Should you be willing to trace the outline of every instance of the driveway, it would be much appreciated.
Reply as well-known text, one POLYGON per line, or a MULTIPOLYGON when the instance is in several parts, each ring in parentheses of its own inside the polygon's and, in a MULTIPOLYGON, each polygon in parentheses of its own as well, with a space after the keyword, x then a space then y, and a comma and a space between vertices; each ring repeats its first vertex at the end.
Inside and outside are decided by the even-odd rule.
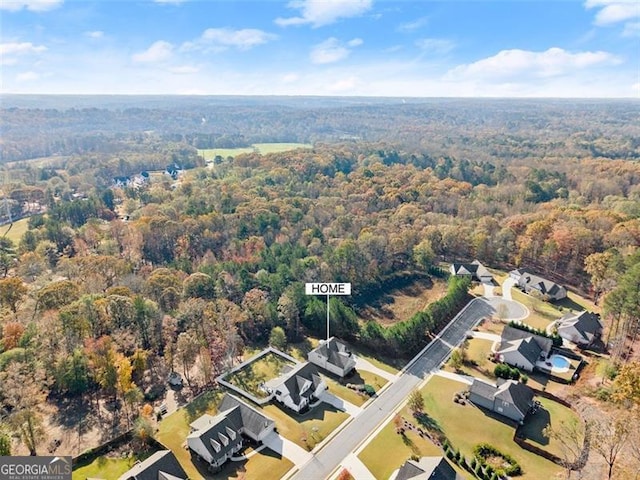
POLYGON ((325 391, 320 394, 319 398, 320 400, 333 406, 338 409, 347 413, 352 417, 358 415, 362 410, 361 408, 334 395, 326 391, 325 391))
POLYGON ((289 440, 281 436, 277 432, 272 432, 263 440, 263 444, 270 449, 288 459, 298 467, 299 467, 307 463, 313 458, 312 454, 289 440))
POLYGON ((494 297, 485 299, 493 311, 493 315, 498 315, 502 309, 503 318, 500 320, 514 320, 519 321, 523 320, 529 316, 529 311, 525 306, 518 302, 512 300, 508 300, 501 297, 494 297))
POLYGON ((386 371, 376 366, 367 360, 360 357, 356 355, 356 370, 364 370, 375 374, 380 377, 384 378, 390 382, 392 382, 396 379, 396 375, 386 371))
POLYGON ((507 279, 503 282, 502 287, 502 295, 504 299, 508 300, 512 300, 511 289, 515 286, 516 282, 512 277, 507 277, 507 279))
POLYGON ((490 298, 495 296, 494 291, 495 286, 493 284, 487 283, 482 283, 482 284, 484 291, 483 296, 487 298, 490 298))

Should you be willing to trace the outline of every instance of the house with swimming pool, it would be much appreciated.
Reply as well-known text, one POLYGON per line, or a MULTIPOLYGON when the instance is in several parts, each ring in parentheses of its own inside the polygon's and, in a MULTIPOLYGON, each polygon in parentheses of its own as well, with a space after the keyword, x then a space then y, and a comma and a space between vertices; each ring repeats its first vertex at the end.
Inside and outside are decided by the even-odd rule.
POLYGON ((526 371, 531 372, 538 366, 540 362, 544 363, 549 355, 554 344, 551 339, 509 326, 505 326, 501 336, 501 340, 499 345, 495 352, 496 359, 502 362, 526 371))

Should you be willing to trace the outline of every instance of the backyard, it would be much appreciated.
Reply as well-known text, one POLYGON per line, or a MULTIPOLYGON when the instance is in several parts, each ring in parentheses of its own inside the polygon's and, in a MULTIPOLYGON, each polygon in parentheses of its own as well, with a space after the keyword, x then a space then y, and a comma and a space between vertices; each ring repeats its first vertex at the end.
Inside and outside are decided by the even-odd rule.
POLYGON ((143 460, 154 452, 147 452, 140 455, 121 457, 122 458, 100 456, 90 463, 73 470, 72 475, 72 480, 83 480, 93 478, 98 478, 106 480, 116 480, 124 473, 131 469, 138 460, 143 460))
MULTIPOLYGON (((451 444, 469 458, 475 446, 481 443, 489 443, 502 452, 509 454, 519 462, 523 470, 522 480, 537 480, 543 478, 553 478, 562 468, 546 459, 523 449, 514 442, 515 424, 508 419, 470 404, 462 405, 452 402, 453 394, 468 389, 467 385, 451 380, 439 377, 433 377, 422 391, 425 401, 425 411, 434 421, 443 426, 444 432, 451 444)), ((541 401, 548 412, 552 424, 561 420, 570 418, 574 415, 571 410, 559 408, 558 403, 541 401)), ((551 444, 540 447, 555 452, 555 445, 551 444)))
POLYGON ((244 390, 257 398, 265 398, 270 395, 260 386, 272 379, 274 379, 285 373, 284 369, 293 367, 295 364, 282 356, 272 352, 269 352, 261 357, 256 359, 238 370, 225 375, 224 380, 235 386, 244 390))

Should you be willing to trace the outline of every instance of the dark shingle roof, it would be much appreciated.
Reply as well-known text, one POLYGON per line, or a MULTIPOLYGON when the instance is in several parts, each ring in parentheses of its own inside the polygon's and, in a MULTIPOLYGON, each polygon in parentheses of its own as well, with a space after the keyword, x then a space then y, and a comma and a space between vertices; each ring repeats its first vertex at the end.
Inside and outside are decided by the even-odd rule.
POLYGON ((540 348, 548 353, 553 345, 553 341, 549 338, 535 334, 513 327, 507 325, 504 328, 501 335, 501 344, 499 350, 507 349, 509 345, 512 345, 511 341, 523 339, 533 338, 540 348))
POLYGON ((311 363, 307 362, 293 369, 284 382, 284 384, 290 395, 292 400, 295 404, 299 404, 301 396, 306 397, 310 397, 322 380, 319 374, 317 367, 311 363), (311 388, 302 393, 300 392, 308 380, 313 384, 311 388))
POLYGON ((188 438, 196 437, 200 439, 213 458, 219 458, 230 450, 241 441, 241 436, 239 432, 239 427, 235 425, 231 418, 227 416, 227 412, 222 412, 214 417, 210 417, 209 421, 207 426, 190 434, 188 438), (213 448, 212 441, 216 443, 219 447, 219 451, 213 448), (229 440, 225 445, 225 439, 229 440))
POLYGON ((162 450, 155 453, 142 462, 136 465, 131 469, 123 474, 119 480, 127 480, 131 479, 142 480, 160 480, 187 479, 187 475, 177 460, 174 454, 169 450, 162 450))
POLYGON ((470 392, 475 394, 483 398, 493 401, 497 388, 493 385, 486 382, 475 378, 470 388, 470 392))
POLYGON ((508 380, 499 385, 495 394, 496 398, 514 405, 524 416, 527 413, 532 404, 534 393, 532 389, 521 383, 512 380, 508 380))
POLYGON ((423 457, 418 461, 408 460, 400 467, 395 480, 409 480, 413 479, 428 480, 455 480, 461 478, 447 461, 444 457, 423 457))
POLYGON ((556 283, 534 274, 522 270, 523 283, 526 285, 538 289, 542 294, 553 295, 559 291, 560 286, 556 283))
POLYGON ((228 393, 223 396, 219 406, 220 412, 225 411, 232 421, 238 428, 243 427, 247 431, 251 432, 254 436, 258 436, 264 429, 274 424, 274 421, 240 399, 228 393))
POLYGON ((603 326, 600 320, 600 317, 594 313, 584 311, 578 314, 568 313, 558 321, 558 331, 560 335, 563 330, 571 329, 575 329, 582 337, 586 343, 591 343, 597 333, 601 333, 603 326))
POLYGON ((352 354, 350 352, 345 344, 334 337, 333 337, 327 341, 321 343, 315 350, 328 360, 329 363, 335 365, 340 368, 344 368, 348 363, 352 354))

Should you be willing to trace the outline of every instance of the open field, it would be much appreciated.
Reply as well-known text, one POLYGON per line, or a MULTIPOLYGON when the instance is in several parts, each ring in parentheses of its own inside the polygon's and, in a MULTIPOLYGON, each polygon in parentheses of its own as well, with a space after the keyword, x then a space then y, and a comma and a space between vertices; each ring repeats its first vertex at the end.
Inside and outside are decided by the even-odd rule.
POLYGON ((304 414, 300 415, 292 411, 286 411, 274 404, 265 405, 262 409, 264 413, 275 421, 278 432, 283 436, 302 447, 310 451, 317 443, 319 443, 349 417, 347 414, 334 408, 334 407, 325 403, 321 403, 304 414))
POLYGON ((249 147, 235 148, 230 148, 202 149, 198 150, 198 154, 202 156, 207 161, 212 161, 218 155, 225 159, 229 157, 234 157, 241 154, 257 152, 264 155, 265 154, 283 152, 302 148, 307 149, 313 148, 312 144, 292 143, 257 143, 249 147))
MULTIPOLYGON (((469 387, 458 382, 440 377, 433 377, 422 391, 425 401, 425 411, 438 424, 442 426, 445 434, 454 448, 460 449, 463 454, 470 458, 474 447, 478 444, 485 442, 514 457, 521 464, 523 471, 522 480, 533 480, 552 478, 561 471, 561 467, 546 459, 525 450, 518 446, 513 440, 515 429, 515 423, 503 417, 470 404, 460 405, 452 401, 453 395, 457 392, 467 389, 469 387)), ((570 410, 562 410, 553 402, 548 405, 542 402, 549 411, 552 424, 573 414, 570 410)), ((538 431, 534 426, 533 431, 538 431)))
POLYGON ((258 398, 264 398, 268 396, 266 392, 260 388, 260 385, 283 374, 283 368, 287 366, 292 367, 294 363, 278 355, 270 352, 247 365, 241 369, 227 375, 224 380, 248 392, 258 398))
MULTIPOLYGON (((13 241, 14 245, 17 246, 25 232, 28 230, 28 226, 29 218, 22 218, 22 219, 15 221, 13 225, 6 235, 9 240, 13 241)), ((9 228, 8 224, 0 227, 0 237, 5 235, 5 234, 9 228)))
POLYGON ((419 278, 404 286, 390 289, 374 298, 363 308, 358 312, 361 320, 366 321, 374 320, 384 325, 390 325, 407 319, 417 312, 424 310, 428 304, 433 302, 446 294, 447 284, 444 280, 423 278, 419 278))
POLYGON ((563 313, 551 304, 535 298, 522 292, 516 288, 512 288, 512 298, 526 306, 529 310, 530 314, 523 322, 535 328, 545 329, 551 322, 561 317, 563 313))

